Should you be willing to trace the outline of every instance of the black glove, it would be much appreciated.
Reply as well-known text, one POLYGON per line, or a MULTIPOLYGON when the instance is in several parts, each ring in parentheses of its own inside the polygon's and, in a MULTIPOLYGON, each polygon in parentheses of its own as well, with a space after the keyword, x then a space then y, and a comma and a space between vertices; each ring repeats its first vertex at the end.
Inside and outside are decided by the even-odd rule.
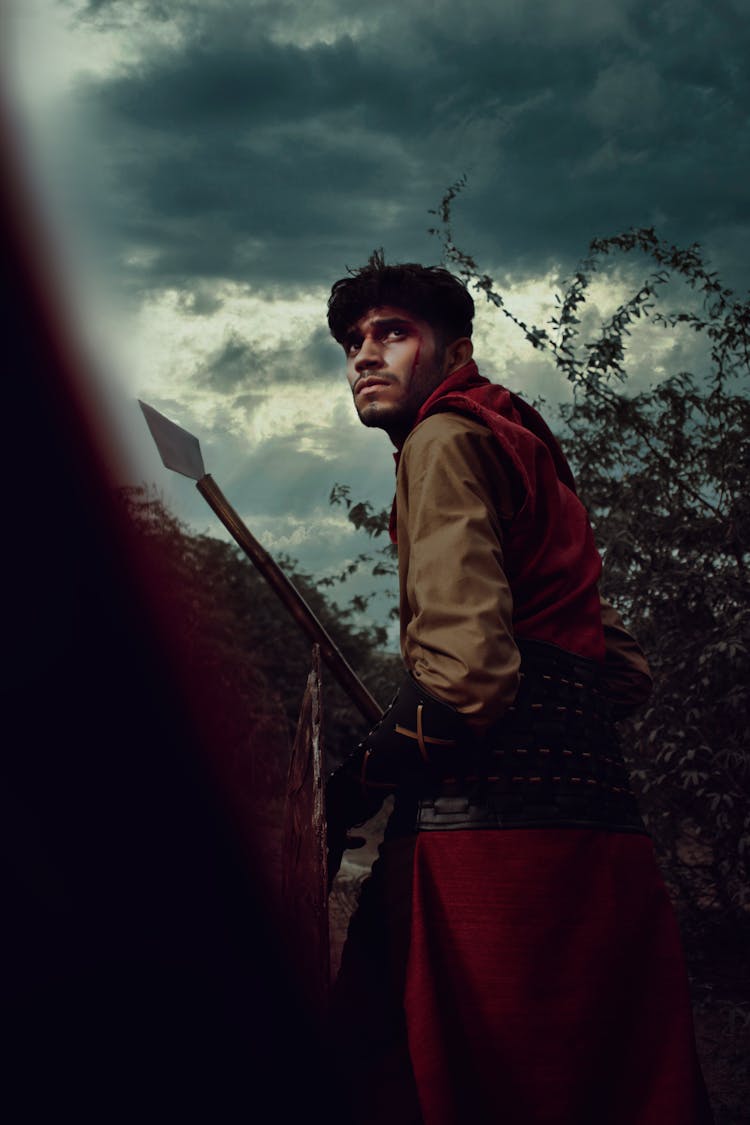
POLYGON ((404 786, 423 787, 431 781, 468 772, 472 764, 474 740, 470 729, 460 713, 428 692, 410 675, 406 674, 399 690, 378 724, 370 731, 363 744, 364 752, 360 765, 360 784, 363 792, 373 798, 376 793, 388 794, 404 786))
POLYGON ((348 832, 351 827, 362 824, 377 812, 388 795, 403 787, 420 789, 441 778, 469 772, 472 760, 473 737, 463 718, 455 709, 432 696, 407 673, 398 692, 380 720, 357 747, 329 777, 326 786, 326 808, 328 843, 329 886, 338 870, 344 850, 351 846, 348 832))
POLYGON ((362 786, 360 778, 365 746, 364 740, 328 777, 325 789, 325 805, 327 826, 328 876, 329 890, 340 866, 344 850, 361 846, 364 841, 361 837, 351 837, 348 832, 351 827, 362 824, 377 812, 385 798, 385 793, 374 798, 368 797, 362 786))

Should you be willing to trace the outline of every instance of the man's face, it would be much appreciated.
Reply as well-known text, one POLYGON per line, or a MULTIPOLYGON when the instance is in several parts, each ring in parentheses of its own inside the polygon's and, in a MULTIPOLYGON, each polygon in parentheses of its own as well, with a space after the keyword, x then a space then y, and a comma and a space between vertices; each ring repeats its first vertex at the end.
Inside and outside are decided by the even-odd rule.
POLYGON ((347 375, 360 419, 365 426, 384 428, 395 444, 400 445, 410 430, 420 406, 444 378, 446 364, 445 349, 440 347, 434 331, 428 323, 402 308, 391 306, 372 308, 351 327, 343 342, 347 363, 347 375))

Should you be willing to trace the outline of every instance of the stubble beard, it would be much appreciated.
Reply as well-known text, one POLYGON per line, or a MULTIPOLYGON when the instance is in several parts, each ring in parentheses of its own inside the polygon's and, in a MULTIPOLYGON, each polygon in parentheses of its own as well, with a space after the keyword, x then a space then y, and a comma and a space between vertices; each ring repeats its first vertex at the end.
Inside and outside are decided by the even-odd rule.
POLYGON ((392 420, 396 425, 405 422, 411 413, 417 414, 411 411, 408 402, 404 401, 396 403, 384 403, 377 401, 371 401, 363 404, 361 408, 355 403, 360 422, 370 428, 386 428, 392 420))
POLYGON ((389 436, 394 444, 400 445, 411 429, 421 406, 443 379, 443 363, 445 352, 444 348, 437 353, 428 371, 416 370, 413 374, 405 397, 398 402, 384 403, 376 401, 368 402, 360 409, 355 400, 355 406, 361 423, 366 427, 383 429, 389 436))

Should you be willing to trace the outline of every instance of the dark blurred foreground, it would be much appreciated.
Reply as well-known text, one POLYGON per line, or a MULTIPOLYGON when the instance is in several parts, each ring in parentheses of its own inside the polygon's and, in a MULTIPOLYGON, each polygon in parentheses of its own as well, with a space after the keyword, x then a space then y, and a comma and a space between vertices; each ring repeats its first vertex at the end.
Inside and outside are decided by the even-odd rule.
POLYGON ((3 520, 6 540, 4 714, 0 827, 2 831, 2 1105, 4 1120, 119 1120, 296 1121, 304 1115, 339 1120, 325 1093, 325 1071, 313 1025, 280 947, 278 929, 262 874, 227 811, 225 796, 210 766, 211 717, 202 712, 200 684, 191 682, 161 625, 158 591, 116 503, 94 433, 103 425, 82 387, 80 365, 46 286, 47 269, 11 174, 2 215, 7 254, 4 385, 6 391, 3 520))

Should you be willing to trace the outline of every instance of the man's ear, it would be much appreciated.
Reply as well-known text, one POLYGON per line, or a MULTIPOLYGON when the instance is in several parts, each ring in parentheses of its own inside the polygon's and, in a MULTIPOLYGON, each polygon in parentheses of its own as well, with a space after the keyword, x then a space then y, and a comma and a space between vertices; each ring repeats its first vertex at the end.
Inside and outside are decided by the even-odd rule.
POLYGON ((446 348, 444 366, 444 375, 448 375, 468 363, 473 354, 473 344, 471 339, 467 337, 460 337, 449 344, 446 348))

